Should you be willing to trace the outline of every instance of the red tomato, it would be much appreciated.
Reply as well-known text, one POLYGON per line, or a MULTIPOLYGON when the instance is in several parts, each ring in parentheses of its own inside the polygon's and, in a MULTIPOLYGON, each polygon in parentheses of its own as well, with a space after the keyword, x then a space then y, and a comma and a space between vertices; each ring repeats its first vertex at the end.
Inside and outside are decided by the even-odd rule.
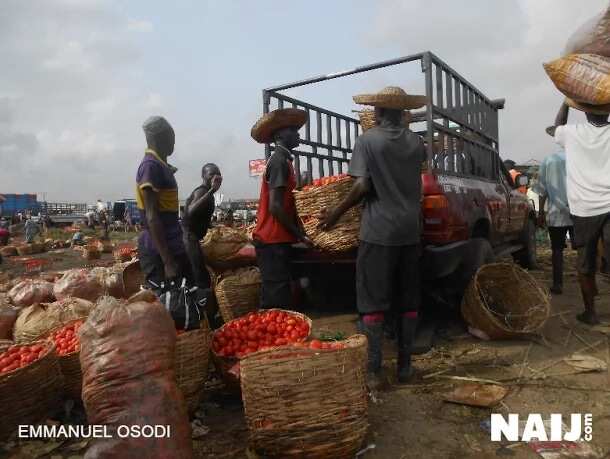
POLYGON ((310 342, 310 348, 313 349, 320 349, 322 348, 322 344, 320 340, 315 339, 310 342))
POLYGON ((290 333, 290 337, 293 341, 297 341, 300 337, 300 333, 298 331, 294 330, 290 333))
POLYGON ((285 330, 285 331, 290 332, 294 329, 294 326, 289 324, 290 325, 286 325, 285 330))
POLYGON ((271 322, 267 327, 267 332, 273 334, 275 334, 277 331, 277 327, 275 323, 271 322))

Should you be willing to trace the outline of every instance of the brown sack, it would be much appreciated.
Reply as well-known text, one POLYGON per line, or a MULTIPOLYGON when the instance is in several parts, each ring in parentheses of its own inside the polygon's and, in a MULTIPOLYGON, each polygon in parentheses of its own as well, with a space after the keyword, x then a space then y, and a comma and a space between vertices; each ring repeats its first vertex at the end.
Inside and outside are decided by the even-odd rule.
POLYGON ((53 287, 52 283, 37 279, 26 279, 14 286, 9 292, 9 297, 12 303, 16 306, 25 307, 37 303, 53 301, 54 300, 53 287))
POLYGON ((70 297, 82 298, 91 301, 95 301, 104 293, 104 287, 96 276, 86 269, 74 269, 66 272, 55 284, 54 289, 55 297, 59 300, 70 297))
POLYGON ((581 53, 595 54, 607 57, 610 57, 610 5, 605 11, 592 18, 581 26, 569 39, 563 54, 564 56, 576 53, 581 53))
POLYGON ((23 309, 20 313, 14 325, 14 341, 20 343, 29 342, 33 341, 46 334, 51 330, 60 326, 72 320, 88 316, 94 304, 88 301, 76 298, 70 298, 50 303, 45 303, 35 304, 23 309))
POLYGON ((105 295, 109 295, 116 298, 121 298, 125 296, 125 294, 122 277, 122 270, 120 266, 111 268, 99 267, 93 268, 90 272, 90 274, 96 277, 103 288, 105 295))
POLYGON ((80 330, 80 358, 83 375, 83 388, 82 395, 89 423, 107 425, 112 432, 117 426, 170 425, 172 435, 168 438, 120 438, 116 435, 111 439, 98 439, 87 452, 85 458, 168 458, 191 458, 193 453, 190 426, 183 396, 176 384, 174 365, 176 338, 174 323, 169 314, 160 303, 137 302, 129 303, 106 297, 100 300, 80 330))
POLYGON ((559 91, 568 97, 582 103, 596 105, 610 104, 610 58, 589 54, 573 54, 542 65, 559 91))

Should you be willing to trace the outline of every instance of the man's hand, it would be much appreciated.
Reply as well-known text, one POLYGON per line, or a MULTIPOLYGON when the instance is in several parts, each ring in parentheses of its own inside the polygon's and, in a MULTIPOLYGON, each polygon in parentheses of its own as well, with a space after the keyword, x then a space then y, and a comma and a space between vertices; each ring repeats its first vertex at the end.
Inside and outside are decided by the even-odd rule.
POLYGON ((172 259, 167 261, 164 264, 164 268, 165 280, 172 280, 176 278, 178 273, 178 267, 175 261, 175 260, 172 259))
POLYGON ((331 229, 335 226, 338 221, 340 216, 336 210, 329 211, 325 209, 320 212, 318 217, 320 221, 317 228, 322 230, 327 231, 331 229))
POLYGON ((538 225, 540 228, 544 228, 546 224, 546 219, 545 212, 544 210, 540 210, 538 213, 538 225))
POLYGON ((220 175, 214 175, 212 178, 211 184, 211 188, 212 192, 217 192, 220 187, 222 183, 222 176, 220 175))

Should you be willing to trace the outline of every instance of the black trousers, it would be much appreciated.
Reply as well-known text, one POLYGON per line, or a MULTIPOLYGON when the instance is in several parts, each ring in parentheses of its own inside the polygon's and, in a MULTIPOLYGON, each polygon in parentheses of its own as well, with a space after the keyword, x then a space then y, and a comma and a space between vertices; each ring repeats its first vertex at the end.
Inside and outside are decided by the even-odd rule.
MULTIPOLYGON (((167 279, 165 279, 164 264, 162 258, 158 253, 151 253, 139 246, 138 251, 139 259, 140 263, 140 267, 145 276, 148 286, 152 283, 159 285, 167 279)), ((190 261, 186 253, 174 254, 175 260, 178 266, 177 278, 186 278, 188 283, 192 285, 194 281, 190 261)))
POLYGON ((200 244, 199 238, 195 235, 188 232, 184 232, 183 241, 190 264, 193 277, 196 286, 203 289, 208 289, 211 285, 211 279, 206 267, 204 254, 200 244))
POLYGON ((262 281, 261 294, 261 308, 283 308, 290 309, 293 304, 291 286, 290 263, 292 256, 292 248, 290 244, 279 243, 277 244, 263 244, 256 241, 255 246, 258 267, 260 269, 262 281))
POLYGON ((391 311, 397 314, 418 311, 420 306, 420 245, 392 246, 384 246, 360 241, 357 260, 356 273, 357 307, 360 314, 391 311))

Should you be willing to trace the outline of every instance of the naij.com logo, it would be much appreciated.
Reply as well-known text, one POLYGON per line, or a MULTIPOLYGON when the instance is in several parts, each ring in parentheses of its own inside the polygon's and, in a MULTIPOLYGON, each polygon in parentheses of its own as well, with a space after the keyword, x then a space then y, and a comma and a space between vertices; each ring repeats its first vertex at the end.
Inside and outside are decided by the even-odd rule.
POLYGON ((502 441, 502 435, 509 442, 528 442, 533 440, 542 441, 592 441, 592 414, 570 414, 569 419, 569 424, 565 424, 563 414, 551 414, 549 419, 543 419, 542 414, 529 414, 525 420, 520 419, 519 414, 508 414, 508 420, 504 415, 493 413, 491 417, 491 441, 502 441))

